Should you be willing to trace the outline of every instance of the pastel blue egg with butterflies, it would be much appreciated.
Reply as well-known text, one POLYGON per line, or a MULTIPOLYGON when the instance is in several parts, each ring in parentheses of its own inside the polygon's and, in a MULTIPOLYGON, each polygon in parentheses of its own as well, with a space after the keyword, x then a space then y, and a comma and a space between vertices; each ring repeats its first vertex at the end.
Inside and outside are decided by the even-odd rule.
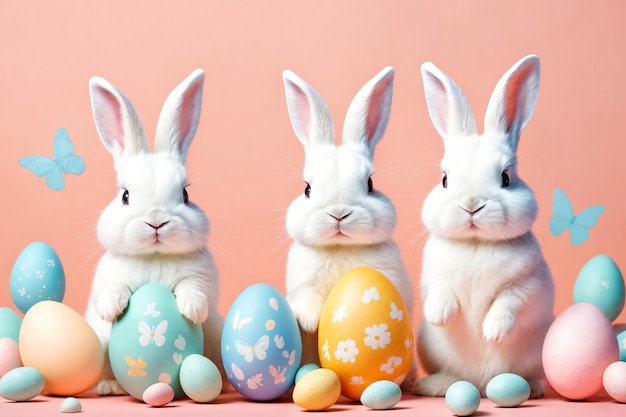
POLYGON ((296 319, 284 296, 272 286, 258 282, 242 291, 232 304, 225 319, 222 335, 221 349, 223 363, 229 380, 235 389, 247 398, 257 401, 270 401, 278 398, 287 393, 294 384, 295 376, 300 366, 302 351, 302 343, 296 319))
POLYGON ((10 294, 16 306, 22 313, 26 313, 36 302, 47 300, 61 302, 64 296, 66 283, 64 270, 60 258, 51 246, 47 242, 38 241, 30 244, 24 248, 17 258, 12 269, 10 277, 10 294))
POLYGON ((174 294, 164 286, 154 283, 148 283, 137 289, 131 296, 126 311, 113 323, 109 344, 109 358, 114 375, 122 387, 132 396, 141 400, 146 389, 157 382, 170 384, 176 397, 183 395, 180 379, 180 368, 185 358, 193 354, 202 354, 204 342, 202 324, 193 324, 179 312, 174 294))
POLYGON ((75 147, 70 139, 66 129, 61 128, 56 131, 53 142, 53 158, 35 155, 23 157, 19 161, 19 165, 29 170, 38 177, 45 177, 45 183, 51 190, 60 191, 65 188, 65 180, 64 176, 69 174, 80 175, 84 172, 85 168, 84 160, 80 156, 75 154, 75 147))
POLYGON ((549 222, 549 229, 554 236, 559 236, 569 230, 570 242, 574 245, 579 245, 586 241, 590 235, 589 229, 595 226, 605 209, 603 205, 593 205, 588 207, 576 215, 569 198, 563 190, 556 188, 554 192, 554 198, 552 208, 553 216, 549 222))
POLYGON ((625 286, 622 274, 618 266, 612 258, 606 255, 603 254, 594 256, 580 270, 574 285, 573 298, 574 303, 580 303, 584 302, 594 304, 598 307, 606 314, 610 321, 615 320, 619 315, 624 307, 625 299, 625 286))

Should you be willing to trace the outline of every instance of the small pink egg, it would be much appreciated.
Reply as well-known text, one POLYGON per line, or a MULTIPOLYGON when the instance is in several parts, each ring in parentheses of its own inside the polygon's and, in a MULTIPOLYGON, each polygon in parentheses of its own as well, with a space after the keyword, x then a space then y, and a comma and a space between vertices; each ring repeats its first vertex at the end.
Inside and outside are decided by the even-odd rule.
POLYGON ((23 367, 19 352, 19 347, 17 342, 11 338, 7 337, 3 338, 0 338, 0 379, 9 371, 16 368, 23 367))
POLYGON ((147 404, 154 407, 160 407, 169 404, 174 398, 174 391, 172 387, 168 384, 162 382, 158 382, 149 386, 144 392, 142 396, 143 401, 147 404))
POLYGON ((542 354, 543 366, 547 380, 557 393, 566 398, 574 400, 580 400, 588 398, 599 392, 603 386, 603 374, 608 365, 619 359, 619 352, 617 339, 611 323, 603 311, 595 305, 588 303, 576 303, 567 308, 554 320, 545 337, 542 354))
POLYGON ((610 364, 605 370, 603 376, 603 385, 608 395, 615 400, 621 403, 626 403, 626 362, 621 361, 617 361, 610 364))

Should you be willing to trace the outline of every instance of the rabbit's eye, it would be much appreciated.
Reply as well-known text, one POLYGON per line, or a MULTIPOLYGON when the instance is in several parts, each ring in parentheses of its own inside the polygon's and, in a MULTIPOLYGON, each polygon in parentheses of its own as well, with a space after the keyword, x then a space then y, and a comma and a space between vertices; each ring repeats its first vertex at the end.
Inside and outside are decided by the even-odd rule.
POLYGON ((507 172, 508 171, 503 171, 502 174, 502 188, 506 188, 509 187, 510 183, 510 178, 507 172))
POLYGON ((183 190, 183 198, 184 204, 188 204, 189 202, 189 196, 187 191, 185 187, 183 190))
POLYGON ((122 196, 122 201, 123 205, 128 205, 129 203, 129 191, 125 189, 122 196))
POLYGON ((444 172, 442 179, 442 184, 443 188, 447 188, 448 184, 447 178, 447 174, 445 173, 444 172))
POLYGON ((309 183, 307 181, 306 186, 304 192, 305 197, 308 198, 310 197, 311 188, 309 183))
POLYGON ((371 177, 369 177, 368 180, 368 192, 369 194, 373 193, 374 190, 373 185, 373 181, 371 177))

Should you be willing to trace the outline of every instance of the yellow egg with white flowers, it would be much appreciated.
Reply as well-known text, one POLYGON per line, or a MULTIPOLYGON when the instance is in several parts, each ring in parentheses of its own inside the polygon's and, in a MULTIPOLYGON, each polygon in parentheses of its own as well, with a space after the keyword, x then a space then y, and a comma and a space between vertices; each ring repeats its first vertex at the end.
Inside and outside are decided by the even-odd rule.
POLYGON ((347 272, 332 288, 322 309, 318 332, 318 351, 322 367, 332 370, 340 377, 342 395, 354 400, 359 400, 361 394, 371 383, 381 380, 390 380, 400 385, 410 371, 414 348, 411 318, 401 295, 391 282, 381 273, 369 267, 357 267, 347 272))

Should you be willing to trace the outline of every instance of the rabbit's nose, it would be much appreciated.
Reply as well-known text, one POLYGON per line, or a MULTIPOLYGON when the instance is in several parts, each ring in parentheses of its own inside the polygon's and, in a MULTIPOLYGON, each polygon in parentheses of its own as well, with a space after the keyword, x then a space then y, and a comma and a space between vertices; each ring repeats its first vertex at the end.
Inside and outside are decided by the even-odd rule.
POLYGON ((157 231, 162 227, 169 223, 169 221, 165 221, 155 224, 148 222, 144 222, 148 225, 157 231))
POLYGON ((339 222, 349 217, 352 213, 353 212, 349 212, 347 213, 342 213, 338 214, 328 213, 329 216, 333 218, 337 221, 339 222))
POLYGON ((459 204, 462 210, 463 210, 468 213, 468 214, 473 215, 477 213, 483 209, 486 205, 486 204, 487 203, 482 200, 478 200, 470 199, 469 201, 463 202, 459 204))

